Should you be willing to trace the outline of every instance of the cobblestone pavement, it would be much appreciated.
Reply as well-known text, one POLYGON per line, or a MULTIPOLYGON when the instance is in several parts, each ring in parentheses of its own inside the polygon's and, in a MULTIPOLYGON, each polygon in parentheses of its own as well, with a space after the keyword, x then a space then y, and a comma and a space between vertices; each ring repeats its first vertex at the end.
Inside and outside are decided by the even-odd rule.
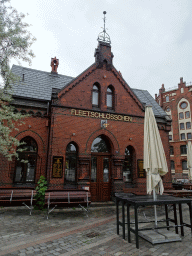
MULTIPOLYGON (((136 249, 134 236, 132 233, 132 243, 127 243, 127 236, 125 240, 122 239, 122 231, 120 227, 120 235, 116 235, 116 223, 115 206, 111 205, 103 207, 91 207, 89 211, 88 218, 85 212, 78 208, 74 209, 57 209, 52 212, 47 221, 45 212, 33 211, 30 217, 29 212, 25 207, 0 208, 0 255, 18 255, 22 256, 45 255, 59 255, 63 256, 72 255, 76 256, 79 255, 89 256, 96 255, 116 256, 125 255, 144 255, 148 256, 151 255, 155 256, 160 255, 185 255, 187 256, 192 255, 192 239, 190 229, 185 226, 185 235, 182 239, 182 242, 173 242, 154 245, 141 238, 139 239, 140 249, 136 249)), ((140 219, 153 219, 153 208, 147 209, 141 209, 139 213, 140 219), (143 211, 147 215, 144 217, 143 211)), ((162 219, 163 211, 158 207, 158 217, 162 219)), ((188 219, 188 210, 184 211, 184 220, 188 219)))

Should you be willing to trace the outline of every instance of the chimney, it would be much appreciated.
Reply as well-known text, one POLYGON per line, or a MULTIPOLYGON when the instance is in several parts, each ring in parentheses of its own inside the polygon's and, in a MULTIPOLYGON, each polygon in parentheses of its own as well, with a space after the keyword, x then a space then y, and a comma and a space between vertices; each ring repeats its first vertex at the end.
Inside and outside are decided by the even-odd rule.
POLYGON ((51 58, 51 65, 52 69, 51 73, 53 73, 57 74, 57 70, 59 63, 59 59, 56 59, 56 56, 55 58, 51 58))
POLYGON ((186 82, 183 81, 183 77, 180 77, 180 83, 178 85, 179 90, 181 88, 186 87, 186 82))

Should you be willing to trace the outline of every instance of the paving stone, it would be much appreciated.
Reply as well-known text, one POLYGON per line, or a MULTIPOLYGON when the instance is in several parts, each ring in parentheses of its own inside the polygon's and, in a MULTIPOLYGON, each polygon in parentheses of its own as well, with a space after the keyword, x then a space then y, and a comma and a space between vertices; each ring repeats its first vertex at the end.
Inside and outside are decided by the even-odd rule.
MULTIPOLYGON (((92 212, 89 218, 81 216, 75 215, 73 211, 69 213, 62 213, 60 216, 60 212, 54 213, 55 218, 52 218, 50 214, 50 219, 46 221, 41 213, 36 213, 31 216, 26 212, 14 208, 14 211, 8 210, 2 219, 0 217, 0 224, 2 227, 0 230, 0 248, 10 243, 16 246, 17 242, 24 241, 26 244, 31 242, 30 246, 18 251, 13 252, 5 255, 15 256, 24 253, 28 256, 39 255, 45 256, 54 255, 62 255, 68 252, 68 255, 86 255, 90 256, 94 255, 117 256, 125 255, 144 256, 144 255, 157 256, 163 255, 163 253, 168 253, 168 255, 189 256, 192 250, 192 240, 189 228, 184 227, 185 235, 181 242, 177 242, 160 244, 154 246, 148 242, 142 239, 139 239, 140 245, 140 250, 136 249, 135 244, 135 238, 133 234, 131 235, 132 243, 127 243, 127 233, 126 236, 126 240, 122 240, 122 229, 120 229, 120 235, 107 242, 105 241, 116 233, 115 207, 92 212), (70 233, 66 236, 56 238, 55 234, 58 232, 63 232, 74 227, 77 231, 70 233), (108 223, 100 225, 100 221, 104 218, 110 218, 114 215, 114 220, 108 223), (78 229, 79 225, 83 225, 84 228, 88 227, 98 219, 98 224, 90 229, 78 229), (92 232, 99 233, 99 236, 88 238, 87 235, 92 232), (48 233, 50 236, 50 240, 46 242, 43 240, 48 233), (33 239, 39 239, 34 243, 33 245, 33 239), (22 236, 23 233, 26 236, 22 236)), ((185 211, 182 219, 186 220, 185 211)), ((150 216, 150 210, 145 215, 150 216)))
POLYGON ((32 250, 28 250, 30 251, 26 251, 26 253, 27 255, 32 254, 34 254, 34 251, 32 250))
POLYGON ((34 252, 39 252, 41 250, 39 249, 34 249, 34 252))

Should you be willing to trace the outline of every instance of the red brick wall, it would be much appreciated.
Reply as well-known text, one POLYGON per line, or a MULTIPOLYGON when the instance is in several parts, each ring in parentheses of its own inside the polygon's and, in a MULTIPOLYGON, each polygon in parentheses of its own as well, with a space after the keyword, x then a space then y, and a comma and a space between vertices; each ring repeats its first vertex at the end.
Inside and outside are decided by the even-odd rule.
POLYGON ((123 81, 120 75, 115 70, 109 71, 105 69, 95 69, 95 66, 93 66, 85 73, 81 75, 73 82, 59 93, 59 99, 58 104, 68 107, 89 109, 92 110, 92 92, 93 84, 97 81, 100 85, 100 111, 107 111, 106 100, 106 96, 107 88, 110 84, 114 87, 115 99, 115 112, 124 114, 129 115, 139 115, 143 116, 144 114, 141 109, 141 105, 136 98, 137 97, 132 96, 132 92, 130 91, 128 86, 123 81))
POLYGON ((159 90, 159 94, 160 95, 156 96, 156 101, 161 105, 164 110, 169 106, 171 110, 172 122, 173 137, 173 141, 169 141, 169 146, 173 146, 174 148, 174 155, 169 158, 175 162, 175 174, 172 174, 172 178, 187 178, 187 175, 183 174, 182 165, 182 160, 187 160, 187 156, 182 156, 180 152, 180 147, 181 145, 185 145, 187 144, 187 140, 183 141, 180 140, 179 128, 178 115, 178 111, 177 107, 180 100, 183 98, 188 100, 190 104, 190 110, 192 115, 192 86, 186 86, 186 82, 183 82, 183 78, 180 78, 180 83, 178 84, 178 88, 176 88, 172 90, 166 91, 163 84, 163 87, 159 90), (169 96, 169 102, 166 102, 166 96, 169 96), (183 88, 183 93, 181 93, 181 88, 183 88))
MULTIPOLYGON (((18 140, 20 140, 27 136, 31 136, 36 142, 38 146, 37 164, 36 171, 36 175, 35 182, 36 184, 39 178, 41 174, 42 175, 46 176, 46 169, 47 149, 48 135, 47 118, 35 117, 29 117, 25 119, 24 118, 24 123, 23 125, 19 127, 19 132, 17 131, 13 132, 11 136, 15 136, 18 140)), ((13 181, 15 169, 15 163, 14 158, 12 162, 8 162, 4 157, 0 156, 0 182, 1 186, 4 186, 9 187, 13 185, 13 181)))
MULTIPOLYGON (((58 107, 52 107, 52 121, 50 150, 49 163, 49 174, 52 170, 52 159, 54 155, 64 156, 64 164, 65 160, 66 148, 69 142, 75 142, 78 146, 78 154, 80 159, 87 157, 88 168, 78 166, 78 174, 80 179, 82 175, 89 177, 91 153, 91 146, 94 139, 100 135, 105 135, 111 143, 112 149, 112 160, 113 171, 112 176, 117 181, 114 185, 116 191, 122 191, 124 186, 122 179, 122 163, 116 164, 116 161, 123 161, 124 157, 124 153, 127 146, 132 146, 135 151, 133 183, 138 190, 146 191, 146 184, 145 179, 138 179, 137 166, 137 159, 143 159, 144 110, 141 109, 141 105, 137 103, 137 99, 133 96, 119 74, 117 74, 116 70, 109 71, 104 68, 96 70, 94 65, 89 70, 81 75, 59 93, 58 107), (128 122, 108 120, 108 125, 106 129, 101 128, 101 118, 93 118, 86 116, 75 116, 69 107, 75 108, 78 112, 78 109, 84 109, 90 111, 95 111, 108 112, 106 104, 106 93, 108 85, 113 85, 115 90, 116 99, 115 110, 114 114, 119 113, 132 116, 132 121, 128 122), (100 106, 99 110, 92 110, 92 89, 95 82, 100 83, 100 106)), ((168 162, 170 162, 168 140, 168 132, 164 130, 160 130, 160 132, 165 150, 165 152, 168 162)), ((63 184, 64 178, 56 179, 52 179, 50 174, 50 183, 55 186, 63 184)), ((171 177, 170 172, 164 177, 165 183, 165 188, 170 188, 171 177)))
MULTIPOLYGON (((36 183, 41 175, 46 175, 46 162, 47 164, 47 177, 49 184, 49 188, 63 188, 64 182, 64 175, 60 178, 52 178, 52 164, 53 156, 64 156, 64 162, 63 174, 65 167, 65 157, 67 144, 74 141, 78 147, 78 171, 77 169, 79 187, 85 185, 89 185, 91 152, 91 146, 94 139, 100 135, 105 135, 111 144, 112 188, 113 192, 122 191, 125 186, 123 179, 122 167, 126 146, 132 146, 134 150, 133 177, 133 187, 131 191, 146 191, 146 179, 138 178, 137 167, 137 159, 143 159, 143 144, 144 122, 144 110, 141 104, 133 94, 120 75, 112 66, 112 70, 108 70, 106 65, 101 68, 96 68, 96 64, 94 64, 59 93, 58 98, 51 110, 51 125, 49 141, 48 162, 47 157, 48 138, 49 132, 47 124, 47 118, 30 117, 25 120, 25 124, 20 129, 20 133, 13 133, 20 140, 26 136, 30 136, 35 139, 38 145, 38 156, 36 176, 36 183), (117 121, 110 119, 107 120, 108 127, 101 129, 101 118, 93 118, 86 116, 81 116, 75 115, 71 110, 72 108, 76 110, 81 109, 103 113, 107 113, 130 116, 130 121, 117 121), (92 110, 92 89, 95 82, 100 83, 100 108, 96 110, 92 110), (113 111, 108 110, 106 104, 106 92, 109 85, 114 87, 115 106, 113 111)), ((168 162, 169 159, 168 132, 163 128, 160 132, 168 162)), ((14 163, 12 163, 7 175, 3 175, 1 183, 6 184, 12 184, 14 173, 14 163)), ((164 178, 166 188, 170 187, 170 172, 164 178)), ((3 168, 3 173, 7 172, 6 163, 3 168)))

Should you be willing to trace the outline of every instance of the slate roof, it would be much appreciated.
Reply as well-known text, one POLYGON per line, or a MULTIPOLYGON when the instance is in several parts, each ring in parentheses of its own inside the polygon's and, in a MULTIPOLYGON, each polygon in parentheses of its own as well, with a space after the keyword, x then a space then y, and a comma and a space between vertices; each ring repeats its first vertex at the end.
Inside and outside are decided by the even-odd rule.
POLYGON ((135 89, 132 88, 132 90, 137 97, 143 105, 151 105, 155 116, 164 117, 168 115, 165 112, 159 105, 155 100, 150 94, 147 90, 135 89))
POLYGON ((54 74, 50 72, 41 71, 23 67, 17 65, 13 65, 12 70, 12 72, 20 77, 20 81, 14 84, 13 87, 13 96, 16 96, 29 98, 42 100, 49 101, 51 100, 52 90, 52 88, 60 89, 66 86, 73 78, 68 76, 58 74, 54 74), (24 75, 24 81, 22 81, 23 79, 23 73, 24 75))
MULTIPOLYGON (((50 72, 41 71, 23 67, 17 65, 13 65, 12 72, 20 77, 20 81, 13 85, 13 98, 21 97, 27 99, 31 99, 45 101, 51 101, 52 92, 58 92, 74 79, 73 77, 58 74, 54 74, 50 72), (23 73, 24 75, 24 82, 23 79, 23 73)), ((167 115, 163 110, 149 93, 147 90, 136 89, 130 88, 137 97, 142 104, 152 105, 153 110, 155 116, 164 117, 167 115)))

